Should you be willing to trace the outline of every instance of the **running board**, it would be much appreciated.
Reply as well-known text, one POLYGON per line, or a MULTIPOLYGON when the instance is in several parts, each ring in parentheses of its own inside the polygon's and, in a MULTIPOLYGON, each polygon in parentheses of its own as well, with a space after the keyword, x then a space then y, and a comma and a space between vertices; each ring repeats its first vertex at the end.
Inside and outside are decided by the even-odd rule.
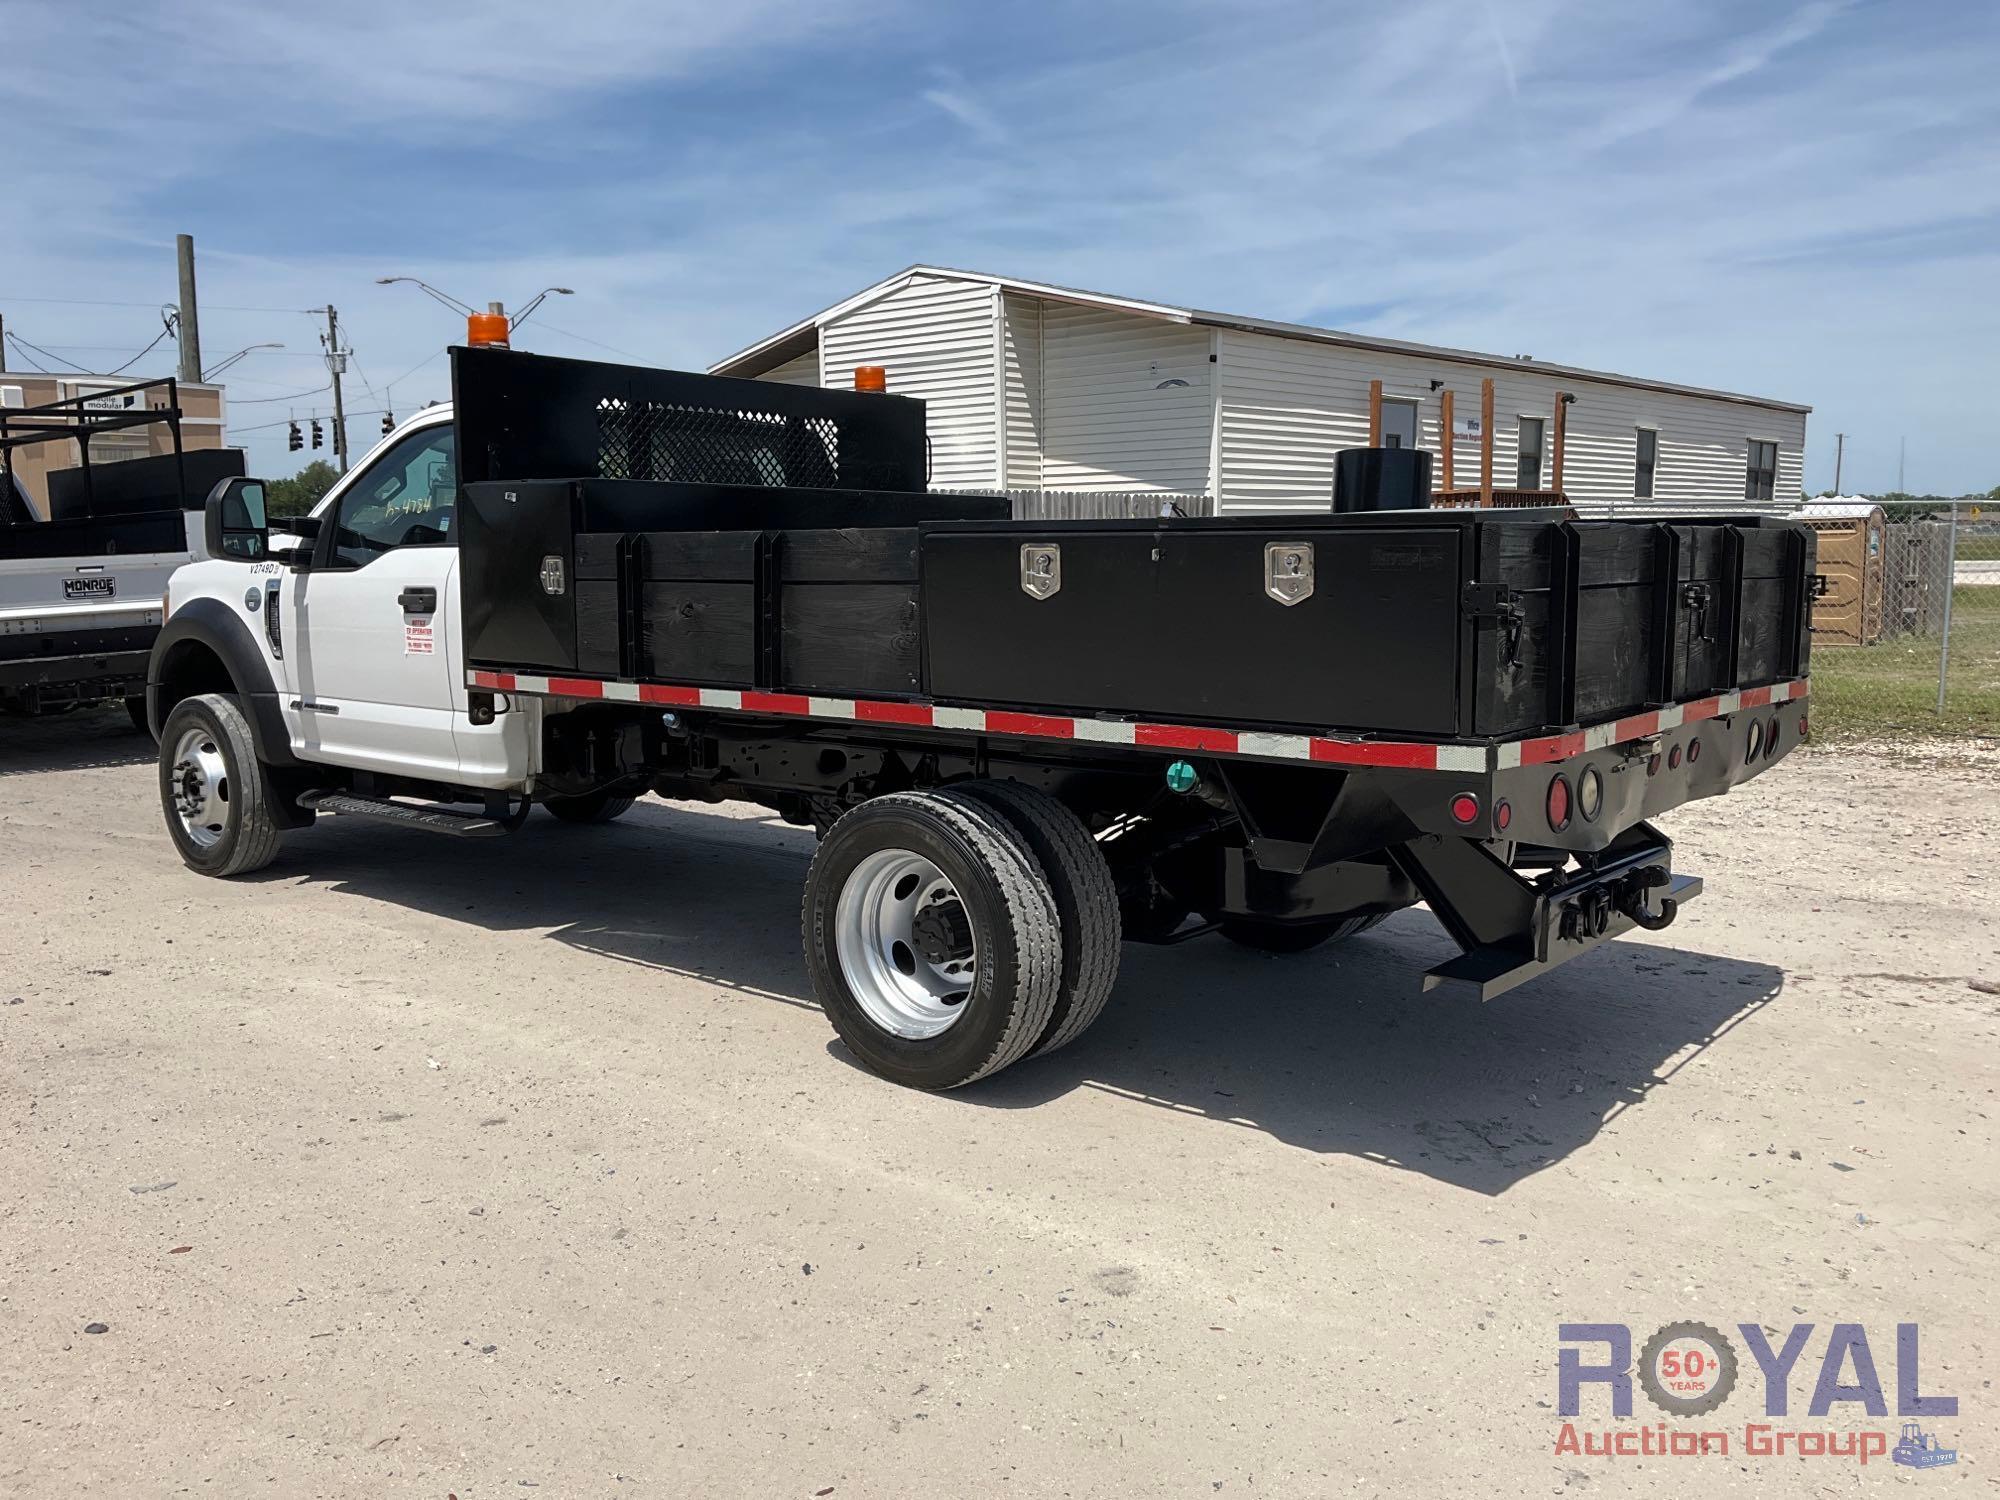
POLYGON ((301 794, 297 799, 298 806, 317 812, 360 816, 462 838, 486 838, 503 836, 511 830, 507 822, 482 814, 465 814, 336 791, 316 790, 301 794))

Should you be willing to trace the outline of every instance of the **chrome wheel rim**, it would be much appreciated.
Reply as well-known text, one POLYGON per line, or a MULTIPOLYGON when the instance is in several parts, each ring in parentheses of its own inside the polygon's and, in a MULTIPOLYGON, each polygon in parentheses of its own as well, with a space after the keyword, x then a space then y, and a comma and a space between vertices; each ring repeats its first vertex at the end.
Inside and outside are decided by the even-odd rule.
POLYGON ((170 775, 172 808, 190 842, 204 849, 214 846, 224 835, 227 825, 230 795, 228 767, 214 735, 204 728, 196 727, 185 730, 176 743, 170 775))
POLYGON ((920 1041, 942 1035, 961 1019, 977 976, 978 952, 961 899, 945 873, 927 857, 909 850, 885 849, 866 855, 845 880, 835 910, 836 952, 848 989, 872 1023, 896 1037, 920 1041))

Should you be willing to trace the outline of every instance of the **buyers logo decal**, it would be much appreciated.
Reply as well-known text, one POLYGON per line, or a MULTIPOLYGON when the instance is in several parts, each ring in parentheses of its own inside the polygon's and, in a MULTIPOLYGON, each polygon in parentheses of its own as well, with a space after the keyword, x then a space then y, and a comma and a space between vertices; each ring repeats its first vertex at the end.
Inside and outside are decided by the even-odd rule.
MULTIPOLYGON (((1647 1336, 1634 1361, 1632 1328, 1625 1324, 1562 1324, 1558 1331, 1558 1413, 1564 1420, 1554 1447, 1558 1457, 1731 1457, 1846 1460, 1864 1464, 1886 1457, 1896 1465, 1922 1469, 1956 1464, 1958 1454, 1914 1420, 1903 1420, 1898 1436, 1880 1427, 1795 1427, 1784 1421, 1741 1420, 1738 1424, 1716 1423, 1711 1417, 1738 1390, 1739 1364, 1736 1342, 1713 1325, 1676 1319, 1647 1336), (1672 1418, 1711 1420, 1592 1428, 1571 1420, 1583 1414, 1586 1387, 1604 1387, 1614 1420, 1633 1417, 1635 1381, 1651 1403, 1672 1418)), ((1859 1417, 1880 1422, 1890 1416, 1889 1398, 1864 1324, 1836 1323, 1825 1338, 1805 1415, 1811 1419, 1859 1417)), ((1794 1324, 1779 1341, 1759 1323, 1738 1323, 1734 1329, 1750 1364, 1740 1369, 1746 1380, 1761 1381, 1763 1418, 1789 1419, 1794 1374, 1807 1374, 1815 1324, 1794 1324)), ((1914 1323, 1895 1324, 1893 1381, 1897 1418, 1956 1417, 1958 1397, 1922 1394, 1919 1326, 1914 1323)))
POLYGON ((116 596, 116 579, 114 575, 88 575, 63 579, 64 594, 67 599, 108 599, 116 596))

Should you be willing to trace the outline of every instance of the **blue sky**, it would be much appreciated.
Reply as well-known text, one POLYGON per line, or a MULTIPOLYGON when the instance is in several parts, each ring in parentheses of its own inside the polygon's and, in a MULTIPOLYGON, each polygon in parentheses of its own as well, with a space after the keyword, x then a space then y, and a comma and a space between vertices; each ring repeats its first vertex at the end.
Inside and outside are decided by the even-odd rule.
MULTIPOLYGON (((1199 306, 1574 363, 1809 402, 1808 489, 1832 484, 1834 432, 1848 433, 1847 489, 1891 489, 1905 438, 1908 488, 1954 492, 2000 485, 2000 7, 1987 1, 1461 0, 963 5, 795 0, 281 4, 258 0, 128 4, 1 0, 6 167, 0 171, 0 309, 9 329, 81 365, 117 365, 159 331, 155 305, 174 296, 173 234, 197 236, 207 360, 271 339, 231 375, 232 425, 266 474, 293 467, 275 420, 327 409, 309 306, 338 305, 358 356, 350 407, 407 409, 447 392, 442 346, 460 332, 445 309, 377 275, 415 274, 471 302, 518 302, 551 282, 576 288, 523 330, 522 347, 696 368, 914 261, 954 265, 1199 306)), ((370 414, 353 422, 356 452, 377 432, 370 414)), ((169 373, 167 345, 134 372, 169 373)))

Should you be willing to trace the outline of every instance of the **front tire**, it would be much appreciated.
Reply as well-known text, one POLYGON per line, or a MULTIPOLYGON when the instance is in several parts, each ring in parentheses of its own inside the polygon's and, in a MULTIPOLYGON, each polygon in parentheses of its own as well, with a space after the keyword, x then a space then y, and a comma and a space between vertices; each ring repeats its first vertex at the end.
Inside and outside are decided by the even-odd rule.
POLYGON ((1049 879, 1020 835, 991 807, 933 794, 901 793, 874 798, 842 816, 819 845, 807 877, 802 916, 805 955, 815 991, 840 1037, 867 1068, 892 1082, 929 1090, 951 1089, 990 1075, 1026 1056, 1046 1033, 1061 990, 1062 950, 1060 921, 1049 879))
POLYGON ((634 805, 636 798, 629 796, 615 796, 606 791, 601 791, 575 796, 544 798, 540 804, 554 816, 566 822, 578 824, 605 824, 619 818, 634 805))
POLYGON ((199 873, 217 877, 239 876, 267 866, 279 851, 281 835, 272 815, 272 788, 257 755, 248 722, 235 696, 205 694, 181 700, 165 718, 160 739, 159 784, 162 807, 168 830, 185 865, 199 873))

